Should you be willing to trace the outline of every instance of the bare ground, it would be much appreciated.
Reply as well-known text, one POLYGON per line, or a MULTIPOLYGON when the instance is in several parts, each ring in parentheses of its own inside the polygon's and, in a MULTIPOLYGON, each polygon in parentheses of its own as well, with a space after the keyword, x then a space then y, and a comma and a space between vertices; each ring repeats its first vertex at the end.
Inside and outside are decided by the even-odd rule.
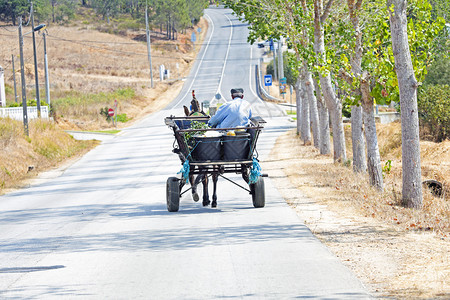
MULTIPOLYGON (((331 156, 321 156, 313 146, 303 146, 293 130, 280 137, 268 161, 263 162, 263 167, 288 203, 316 236, 348 267, 353 271, 376 297, 394 299, 411 299, 450 298, 450 243, 445 232, 429 230, 425 231, 410 227, 408 221, 394 222, 388 221, 397 211, 391 208, 392 213, 381 210, 369 213, 375 209, 370 200, 363 201, 357 200, 358 194, 350 193, 354 188, 368 198, 373 196, 368 189, 366 176, 354 176, 351 169, 335 165, 331 156)), ((414 215, 409 222, 417 222, 414 215)), ((443 221, 449 223, 448 219, 443 221)))

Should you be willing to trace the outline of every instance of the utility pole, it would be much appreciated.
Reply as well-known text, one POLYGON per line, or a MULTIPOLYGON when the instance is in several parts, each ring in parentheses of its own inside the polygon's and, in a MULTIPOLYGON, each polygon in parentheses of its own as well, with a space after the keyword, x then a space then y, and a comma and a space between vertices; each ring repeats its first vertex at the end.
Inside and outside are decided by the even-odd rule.
POLYGON ((46 101, 49 107, 49 111, 51 107, 50 104, 50 87, 49 83, 48 64, 47 54, 46 45, 46 30, 43 31, 44 50, 44 57, 45 73, 45 77, 46 97, 46 101))
POLYGON ((41 118, 41 107, 39 91, 38 69, 37 61, 36 48, 35 36, 34 23, 34 11, 33 4, 31 1, 31 19, 32 29, 33 49, 34 56, 35 74, 35 82, 36 88, 35 86, 36 92, 37 110, 38 118, 41 118))
POLYGON ((152 65, 151 52, 151 44, 149 28, 148 21, 148 8, 146 7, 145 15, 146 27, 146 36, 147 42, 148 58, 150 66, 151 87, 152 88, 154 88, 153 77, 152 65))
POLYGON ((26 91, 25 72, 24 68, 23 51, 23 45, 22 24, 22 17, 19 17, 19 40, 20 56, 21 78, 22 92, 22 96, 23 116, 24 130, 26 135, 29 136, 28 123, 27 101, 26 96, 26 91))
POLYGON ((13 53, 12 55, 12 67, 13 75, 14 87, 15 101, 17 104, 18 100, 17 89, 16 83, 15 68, 15 59, 13 53))
POLYGON ((0 107, 5 106, 6 106, 6 101, 5 88, 4 75, 4 71, 2 67, 0 65, 0 107))

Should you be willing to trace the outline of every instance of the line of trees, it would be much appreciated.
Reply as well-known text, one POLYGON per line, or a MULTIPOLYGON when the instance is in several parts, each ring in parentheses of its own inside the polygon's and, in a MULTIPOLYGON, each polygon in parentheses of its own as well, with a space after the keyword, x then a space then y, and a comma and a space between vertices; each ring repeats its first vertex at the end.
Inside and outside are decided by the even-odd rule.
MULTIPOLYGON (((330 120, 333 139, 333 155, 336 162, 347 163, 342 115, 343 103, 351 106, 353 166, 355 172, 368 172, 371 184, 379 190, 383 191, 383 178, 375 124, 374 103, 383 104, 399 102, 401 107, 403 180, 402 201, 405 206, 417 208, 422 207, 422 194, 417 103, 417 90, 423 80, 436 52, 436 37, 442 32, 445 22, 427 0, 229 0, 224 3, 234 11, 236 15, 250 24, 249 42, 262 39, 286 37, 296 56, 297 60, 290 60, 290 66, 299 73, 295 91, 299 98, 297 110, 300 121, 298 132, 305 143, 309 143, 313 131, 314 143, 323 155, 330 152, 330 137, 328 125, 330 120)), ((441 4, 440 11, 449 8, 441 4)))
MULTIPOLYGON (((122 14, 129 14, 130 17, 136 19, 143 19, 145 8, 149 7, 150 21, 155 25, 163 25, 172 32, 179 31, 189 27, 194 23, 198 21, 203 14, 203 11, 210 2, 206 0, 80 0, 34 0, 33 3, 35 10, 36 18, 43 22, 49 23, 61 22, 73 18, 76 14, 79 6, 93 8, 97 14, 109 23, 110 18, 118 16, 122 14)), ((30 0, 0 0, 0 20, 11 23, 15 26, 19 16, 27 17, 30 9, 30 0)))

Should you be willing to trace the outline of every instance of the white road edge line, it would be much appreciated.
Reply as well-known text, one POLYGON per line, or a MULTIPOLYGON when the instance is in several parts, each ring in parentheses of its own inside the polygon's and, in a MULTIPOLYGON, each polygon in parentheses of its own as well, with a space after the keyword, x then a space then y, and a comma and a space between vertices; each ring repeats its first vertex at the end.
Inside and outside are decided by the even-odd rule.
MULTIPOLYGON (((208 14, 205 14, 205 18, 206 17, 209 19, 212 26, 212 31, 208 40, 207 44, 205 48, 201 59, 199 64, 198 65, 194 78, 198 76, 197 75, 200 69, 201 64, 202 64, 206 53, 213 35, 215 27, 214 24, 213 20, 210 18, 208 14)), ((183 97, 176 103, 174 107, 178 106, 185 98, 186 97, 183 97)), ((188 90, 190 91, 193 85, 194 81, 193 79, 188 90)))

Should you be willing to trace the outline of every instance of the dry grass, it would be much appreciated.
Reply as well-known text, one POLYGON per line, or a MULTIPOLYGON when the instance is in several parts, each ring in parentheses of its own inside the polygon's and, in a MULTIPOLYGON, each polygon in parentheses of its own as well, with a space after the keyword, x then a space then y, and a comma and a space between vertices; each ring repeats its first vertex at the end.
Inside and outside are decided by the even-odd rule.
POLYGON ((34 176, 39 172, 59 165, 62 161, 82 155, 99 143, 95 141, 76 141, 68 134, 58 129, 54 122, 39 120, 31 121, 29 125, 30 131, 28 137, 23 134, 23 126, 22 122, 9 119, 0 118, 0 144, 2 147, 0 154, 0 194, 11 188, 17 187, 23 185, 23 180, 34 176))
MULTIPOLYGON (((420 298, 449 297, 450 283, 449 255, 450 208, 448 199, 434 197, 424 189, 424 208, 418 211, 400 206, 401 188, 401 150, 399 124, 394 123, 387 125, 378 125, 379 141, 383 161, 392 160, 392 168, 385 176, 385 193, 379 193, 369 185, 367 175, 355 174, 350 167, 334 164, 331 156, 322 156, 313 146, 303 146, 294 131, 289 132, 278 139, 275 149, 271 152, 271 160, 263 163, 263 167, 275 181, 288 203, 292 205, 314 233, 347 265, 369 286, 374 294, 381 297, 392 297, 398 299, 415 299, 420 298)), ((439 144, 425 142, 421 144, 423 178, 440 180, 448 187, 450 141, 439 144)), ((346 148, 352 149, 349 143, 346 148)))
MULTIPOLYGON (((400 128, 396 122, 388 125, 378 124, 380 148, 384 153, 382 157, 382 164, 391 159, 391 170, 384 172, 384 179, 385 191, 381 194, 368 184, 368 176, 364 174, 355 174, 351 168, 337 164, 333 164, 332 157, 322 157, 314 147, 303 147, 293 130, 279 142, 282 143, 289 143, 288 147, 294 148, 303 155, 292 159, 293 167, 288 174, 294 180, 299 177, 307 177, 314 182, 317 188, 327 188, 331 193, 324 193, 324 196, 351 202, 357 207, 364 216, 373 217, 398 226, 406 230, 416 230, 432 231, 441 236, 446 237, 450 234, 450 203, 447 197, 449 193, 450 171, 450 140, 439 144, 430 142, 421 142, 422 175, 424 179, 434 179, 444 183, 445 194, 441 198, 433 196, 429 190, 424 188, 424 208, 420 210, 407 209, 401 206, 401 145, 398 141, 400 128)), ((306 181, 306 192, 311 188, 306 181)), ((351 145, 347 145, 347 149, 351 149, 351 145)))
MULTIPOLYGON (((86 26, 53 26, 48 29, 50 35, 47 41, 52 102, 55 124, 42 121, 30 121, 30 138, 23 136, 23 123, 7 119, 0 119, 0 193, 23 184, 25 179, 33 177, 38 173, 58 165, 66 160, 83 154, 96 145, 93 141, 86 142, 76 141, 63 131, 68 129, 97 130, 112 128, 112 124, 99 114, 100 108, 114 106, 114 100, 118 100, 118 113, 127 115, 129 122, 117 124, 119 129, 130 124, 148 114, 162 108, 176 96, 181 89, 183 83, 180 79, 188 73, 196 54, 189 40, 190 35, 195 28, 187 31, 186 35, 180 35, 177 41, 158 40, 152 51, 153 72, 155 87, 151 89, 146 43, 142 42, 143 32, 127 32, 121 36, 99 32, 86 26), (171 71, 173 81, 159 82, 159 67, 162 63, 171 71), (86 42, 73 42, 82 40, 86 42), (85 41, 97 41, 93 43, 85 41)), ((7 97, 9 103, 14 102, 11 53, 18 54, 17 28, 0 28, 0 65, 5 68, 6 83, 9 87, 7 97)), ((24 48, 26 83, 32 85, 34 81, 34 70, 31 39, 27 36, 24 48)), ((38 36, 38 46, 39 76, 40 84, 44 82, 42 38, 38 36)), ((207 22, 203 19, 199 23, 202 33, 199 38, 201 42, 207 30, 207 22)), ((34 86, 29 86, 27 91, 28 99, 34 96, 34 86)), ((19 64, 16 60, 16 78, 20 80, 19 64)), ((45 91, 41 85, 41 99, 45 99, 45 91)), ((158 34, 153 34, 152 39, 158 38, 158 34)), ((30 28, 24 28, 25 33, 30 28)), ((18 87, 20 93, 20 81, 18 87)))
MULTIPOLYGON (((160 34, 152 33, 152 67, 155 89, 150 88, 150 73, 144 31, 125 31, 121 36, 97 31, 89 26, 50 26, 48 30, 47 45, 52 104, 56 104, 59 98, 73 97, 78 94, 80 99, 94 96, 100 93, 112 94, 121 89, 130 89, 134 91, 134 97, 120 99, 119 108, 120 113, 126 113, 129 119, 140 118, 142 110, 148 112, 146 108, 155 104, 163 94, 172 95, 180 86, 181 78, 188 73, 196 54, 190 41, 190 34, 198 27, 189 29, 184 35, 180 34, 177 41, 162 40, 160 34), (159 68, 162 64, 171 71, 172 80, 160 82, 159 68)), ((88 130, 106 128, 112 126, 99 116, 99 109, 105 106, 112 107, 114 102, 110 99, 108 103, 93 103, 88 105, 80 100, 81 105, 72 107, 70 111, 56 111, 57 122, 64 128, 88 130)), ((5 69, 6 83, 12 91, 13 81, 11 54, 18 55, 18 46, 17 29, 12 27, 0 28, 0 63, 5 69)), ((24 43, 25 73, 29 99, 34 97, 34 69, 31 37, 27 36, 24 43)), ((44 83, 43 39, 38 35, 37 49, 38 57, 39 83, 44 83)), ((203 18, 197 26, 202 28, 199 39, 202 41, 207 30, 207 23, 203 18)), ((16 59, 16 80, 20 79, 19 63, 16 59)), ((45 99, 45 85, 41 85, 40 91, 41 99, 45 99)), ((14 99, 13 91, 7 94, 7 102, 11 103, 14 99)), ((24 28, 25 33, 30 28, 24 28)), ((18 85, 20 92, 20 81, 18 85)))

